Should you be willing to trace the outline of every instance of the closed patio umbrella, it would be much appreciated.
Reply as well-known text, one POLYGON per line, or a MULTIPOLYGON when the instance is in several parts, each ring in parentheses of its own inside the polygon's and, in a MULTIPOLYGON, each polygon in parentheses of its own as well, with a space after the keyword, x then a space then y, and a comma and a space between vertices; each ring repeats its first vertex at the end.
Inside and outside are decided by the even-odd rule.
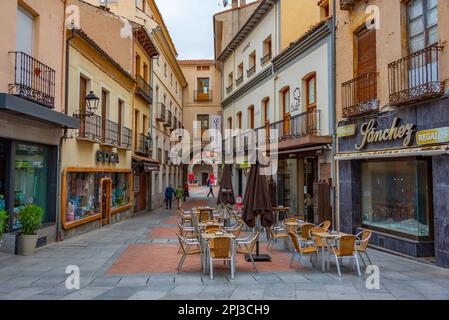
MULTIPOLYGON (((244 208, 243 209, 242 219, 249 227, 254 228, 256 225, 256 221, 264 227, 268 228, 272 226, 274 221, 272 208, 269 191, 268 190, 268 184, 266 176, 260 174, 260 164, 258 163, 251 166, 250 172, 248 178, 243 204, 244 208)), ((257 261, 270 261, 271 257, 267 255, 260 255, 259 250, 259 241, 258 239, 256 249, 256 256, 252 258, 257 261)))
POLYGON ((218 205, 222 204, 227 205, 227 204, 234 205, 235 203, 235 198, 232 183, 232 172, 231 165, 229 164, 225 164, 223 170, 221 179, 220 184, 220 190, 218 196, 217 203, 218 205))

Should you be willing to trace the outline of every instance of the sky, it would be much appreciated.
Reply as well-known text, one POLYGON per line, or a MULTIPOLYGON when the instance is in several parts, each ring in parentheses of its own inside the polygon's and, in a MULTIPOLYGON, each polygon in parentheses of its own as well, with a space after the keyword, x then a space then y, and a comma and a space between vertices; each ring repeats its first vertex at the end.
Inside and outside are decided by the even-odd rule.
MULTIPOLYGON (((177 59, 214 59, 213 27, 213 15, 218 12, 225 10, 222 4, 223 0, 155 0, 167 26, 179 55, 177 59)), ((231 8, 229 3, 226 9, 231 8)), ((231 4, 231 0, 227 1, 231 4)), ((247 1, 248 3, 253 1, 247 1)))

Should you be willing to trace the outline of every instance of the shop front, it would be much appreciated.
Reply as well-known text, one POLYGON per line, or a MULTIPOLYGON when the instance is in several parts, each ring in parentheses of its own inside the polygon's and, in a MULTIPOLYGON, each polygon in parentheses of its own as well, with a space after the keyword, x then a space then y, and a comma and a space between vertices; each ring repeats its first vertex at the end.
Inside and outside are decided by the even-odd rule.
POLYGON ((152 196, 151 198, 153 188, 152 183, 152 173, 155 172, 156 173, 160 171, 160 164, 155 160, 148 158, 143 157, 133 156, 132 167, 133 165, 133 191, 134 195, 133 202, 134 213, 141 212, 145 210, 150 210, 152 207, 152 196))
POLYGON ((447 113, 448 99, 443 99, 401 109, 395 112, 390 112, 340 123, 338 140, 339 152, 337 156, 339 171, 339 188, 340 228, 345 232, 354 233, 362 229, 373 230, 372 245, 389 250, 416 257, 435 257, 436 263, 441 266, 449 267, 449 219, 447 213, 449 194, 449 157, 448 153, 449 133, 449 117, 447 113))

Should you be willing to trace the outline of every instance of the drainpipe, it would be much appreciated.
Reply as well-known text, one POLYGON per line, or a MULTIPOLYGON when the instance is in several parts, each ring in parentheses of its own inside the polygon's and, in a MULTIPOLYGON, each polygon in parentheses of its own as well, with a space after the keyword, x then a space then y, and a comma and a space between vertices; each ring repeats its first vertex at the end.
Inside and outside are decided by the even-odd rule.
POLYGON ((337 150, 336 123, 336 0, 332 0, 332 13, 331 48, 332 69, 331 78, 331 122, 331 132, 333 140, 332 147, 331 174, 332 181, 331 190, 332 212, 333 225, 335 230, 339 230, 340 228, 338 213, 339 211, 337 207, 336 190, 337 177, 336 162, 335 157, 337 150))
MULTIPOLYGON (((57 178, 57 187, 56 220, 56 224, 57 228, 56 233, 56 242, 62 241, 62 234, 61 209, 61 194, 62 156, 62 148, 64 141, 68 138, 67 133, 68 130, 66 126, 60 139, 60 143, 58 149, 57 161, 58 165, 57 170, 58 171, 57 178)), ((69 51, 70 41, 76 36, 73 28, 70 37, 66 39, 65 66, 65 77, 64 100, 64 114, 68 116, 68 105, 69 73, 69 51)), ((65 26, 64 28, 64 34, 65 32, 65 26)))

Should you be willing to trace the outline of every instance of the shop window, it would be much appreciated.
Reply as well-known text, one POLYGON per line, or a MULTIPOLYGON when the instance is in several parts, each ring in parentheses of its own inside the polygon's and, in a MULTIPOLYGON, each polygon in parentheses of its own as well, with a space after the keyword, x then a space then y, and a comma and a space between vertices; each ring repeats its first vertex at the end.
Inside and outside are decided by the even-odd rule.
POLYGON ((7 165, 7 161, 6 146, 0 140, 0 210, 6 210, 6 198, 7 184, 6 179, 7 165))
POLYGON ((54 219, 48 209, 49 160, 49 151, 48 147, 29 144, 24 144, 20 143, 16 145, 15 154, 14 177, 14 211, 12 219, 12 228, 15 230, 20 228, 20 224, 18 220, 18 214, 23 207, 29 204, 34 204, 44 209, 45 215, 42 222, 53 222, 54 219))
POLYGON ((431 232, 429 224, 430 220, 430 209, 429 202, 431 198, 431 189, 428 178, 428 162, 425 160, 404 160, 400 161, 390 161, 386 162, 376 161, 362 163, 362 222, 364 227, 395 233, 414 238, 427 237, 431 236, 431 232))
POLYGON ((128 173, 109 173, 112 180, 112 193, 111 197, 112 203, 112 207, 113 209, 122 207, 128 205, 130 202, 130 181, 128 173))

